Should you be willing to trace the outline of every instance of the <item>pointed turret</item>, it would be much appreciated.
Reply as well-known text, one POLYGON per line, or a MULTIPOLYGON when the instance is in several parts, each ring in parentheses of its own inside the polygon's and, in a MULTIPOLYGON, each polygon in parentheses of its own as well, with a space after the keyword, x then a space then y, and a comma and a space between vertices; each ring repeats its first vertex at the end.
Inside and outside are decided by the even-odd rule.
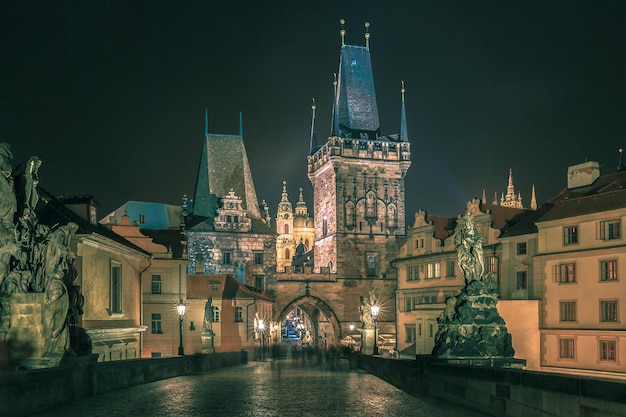
POLYGON ((288 194, 286 188, 286 181, 283 181, 283 187, 282 191, 281 200, 278 206, 279 217, 281 213, 287 213, 291 214, 292 212, 292 205, 288 198, 288 194))
POLYGON ((512 171, 510 168, 509 173, 507 192, 505 196, 503 192, 500 205, 506 207, 523 208, 521 193, 516 195, 514 186, 513 182, 512 171))
POLYGON ((312 107, 311 105, 312 113, 311 129, 310 138, 310 154, 314 154, 317 149, 317 140, 315 126, 316 113, 316 109, 315 98, 312 98, 312 107))
POLYGON ((626 169, 623 163, 623 148, 620 148, 619 151, 619 159, 617 168, 617 172, 621 172, 625 170, 626 169))
POLYGON ((487 204, 486 195, 485 189, 483 189, 482 194, 482 202, 483 204, 487 204))
POLYGON ((401 101, 402 99, 401 106, 401 124, 400 137, 400 141, 404 142, 408 142, 408 135, 406 118, 405 101, 405 89, 404 80, 401 83, 401 101))
POLYGON ((532 185, 531 196, 531 201, 530 206, 531 210, 537 210, 537 203, 536 199, 535 188, 534 184, 532 185))
POLYGON ((498 201, 497 192, 494 192, 494 199, 492 203, 492 205, 498 205, 498 201))
POLYGON ((303 192, 302 188, 299 188, 299 197, 298 202, 297 202, 295 211, 296 215, 307 216, 308 216, 308 209, 305 202, 304 201, 303 196, 303 192))
POLYGON ((333 103, 331 119, 331 132, 330 136, 340 136, 339 123, 337 109, 337 74, 333 72, 333 103))

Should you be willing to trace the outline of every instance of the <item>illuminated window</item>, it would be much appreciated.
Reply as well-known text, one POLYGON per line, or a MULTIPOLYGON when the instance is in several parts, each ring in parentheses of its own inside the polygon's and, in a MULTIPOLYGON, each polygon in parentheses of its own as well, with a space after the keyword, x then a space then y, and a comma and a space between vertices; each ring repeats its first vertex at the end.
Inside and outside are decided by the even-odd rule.
POLYGON ((162 332, 162 327, 161 314, 156 313, 152 313, 151 318, 151 332, 154 334, 161 334, 162 332))
POLYGON ((121 264, 117 262, 111 262, 110 267, 110 310, 112 314, 118 314, 122 313, 122 283, 121 264))
POLYGON ((154 294, 161 294, 161 284, 162 284, 160 275, 153 274, 151 278, 151 293, 154 294))
POLYGON ((574 342, 575 342, 573 338, 560 338, 559 341, 559 358, 564 359, 575 359, 575 349, 574 351, 575 346, 574 342))
POLYGON ((416 339, 416 326, 414 325, 405 325, 406 338, 405 341, 407 343, 414 343, 416 339))
POLYGON ((577 313, 576 305, 576 301, 560 301, 560 322, 575 322, 577 313))
POLYGON ((607 301, 600 301, 600 322, 618 322, 618 300, 609 300, 607 301))
POLYGON ((564 264, 555 265, 554 270, 554 281, 560 283, 576 283, 575 270, 575 263, 568 263, 564 264))
POLYGON ((617 357, 616 353, 617 345, 615 340, 599 340, 599 356, 601 361, 610 361, 615 362, 617 357))
POLYGON ((617 219, 612 220, 602 221, 598 223, 598 235, 599 239, 604 240, 608 240, 619 239, 621 235, 620 232, 620 221, 621 220, 617 219))
POLYGON ((524 290, 528 288, 527 275, 527 271, 517 271, 516 274, 516 289, 519 290, 524 290))
POLYGON ((563 241, 564 245, 567 245, 574 244, 578 243, 578 226, 569 226, 563 228, 563 241))
POLYGON ((606 261, 600 261, 601 270, 600 281, 613 281, 617 280, 617 260, 610 260, 606 261))
POLYGON ((426 266, 426 272, 427 270, 426 278, 437 278, 441 277, 441 266, 440 262, 436 262, 432 263, 428 263, 426 266))

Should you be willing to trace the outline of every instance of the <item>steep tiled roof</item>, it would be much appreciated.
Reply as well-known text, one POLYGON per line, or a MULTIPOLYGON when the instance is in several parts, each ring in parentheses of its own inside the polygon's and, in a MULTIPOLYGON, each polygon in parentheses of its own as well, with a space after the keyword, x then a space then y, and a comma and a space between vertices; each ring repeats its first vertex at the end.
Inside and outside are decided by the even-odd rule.
POLYGON ((218 199, 227 195, 231 189, 242 199, 242 204, 250 217, 262 218, 261 214, 242 136, 209 134, 205 136, 195 190, 193 209, 194 215, 212 219, 218 206, 218 199))
POLYGON ((626 207, 626 171, 625 171, 600 176, 592 185, 571 189, 565 188, 547 202, 553 207, 539 219, 538 222, 554 220, 613 210, 626 207))
POLYGON ((426 220, 434 225, 434 237, 441 240, 445 239, 453 234, 456 226, 456 221, 454 218, 442 217, 444 216, 427 215, 426 220))
POLYGON ((548 204, 545 204, 536 210, 529 210, 521 216, 518 222, 514 224, 503 232, 500 237, 503 238, 537 233, 536 221, 549 210, 552 206, 548 204))
POLYGON ((512 208, 489 204, 481 204, 480 207, 483 212, 489 210, 492 215, 492 220, 491 227, 503 231, 507 230, 510 227, 521 220, 524 214, 531 210, 512 208))
POLYGON ((379 130, 379 121, 372 68, 369 50, 365 47, 346 45, 342 47, 340 61, 337 97, 337 114, 339 127, 345 137, 358 137, 358 132, 372 132, 377 134, 379 130))
POLYGON ((187 275, 187 299, 207 299, 211 297, 219 299, 232 299, 255 298, 271 302, 273 302, 273 299, 264 295, 257 289, 240 283, 230 275, 187 275))

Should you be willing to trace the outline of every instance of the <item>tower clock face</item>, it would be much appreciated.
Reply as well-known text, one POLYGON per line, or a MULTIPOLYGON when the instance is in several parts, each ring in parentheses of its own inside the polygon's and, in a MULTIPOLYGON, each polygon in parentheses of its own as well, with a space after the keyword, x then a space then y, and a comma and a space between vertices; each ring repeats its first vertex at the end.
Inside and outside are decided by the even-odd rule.
POLYGON ((286 212, 284 215, 283 213, 283 218, 286 219, 288 219, 289 216, 286 212))

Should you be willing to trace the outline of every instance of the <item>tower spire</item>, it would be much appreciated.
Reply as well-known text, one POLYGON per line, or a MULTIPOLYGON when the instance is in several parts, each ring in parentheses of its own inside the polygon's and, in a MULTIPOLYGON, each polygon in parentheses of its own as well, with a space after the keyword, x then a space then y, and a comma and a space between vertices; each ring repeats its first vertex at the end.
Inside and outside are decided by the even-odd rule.
POLYGON ((310 136, 310 154, 312 155, 317 149, 317 141, 315 127, 316 109, 315 98, 312 98, 312 107, 311 105, 312 113, 311 129, 310 136))
POLYGON ((338 97, 337 96, 337 88, 338 84, 337 79, 337 74, 333 72, 333 80, 334 96, 332 113, 331 130, 331 136, 339 136, 339 124, 337 104, 338 97))
POLYGON ((208 108, 205 108, 205 137, 208 136, 208 108))
POLYGON ((366 44, 366 48, 369 52, 369 41, 370 37, 369 28, 370 25, 369 22, 365 22, 365 26, 366 30, 365 35, 366 44))
POLYGON ((345 21, 342 17, 342 19, 340 19, 341 28, 340 32, 341 38, 341 46, 344 47, 345 45, 345 34, 346 32, 344 28, 345 21))
POLYGON ((242 112, 239 112, 239 136, 242 137, 243 137, 243 119, 242 112))
POLYGON ((483 204, 487 204, 486 195, 485 189, 483 189, 482 194, 482 202, 483 204))
POLYGON ((404 142, 408 142, 408 135, 406 119, 405 100, 405 88, 404 81, 401 81, 401 122, 400 141, 404 142))
POLYGON ((535 190, 535 186, 533 183, 531 193, 531 201, 530 206, 531 210, 537 210, 537 204, 535 190))

